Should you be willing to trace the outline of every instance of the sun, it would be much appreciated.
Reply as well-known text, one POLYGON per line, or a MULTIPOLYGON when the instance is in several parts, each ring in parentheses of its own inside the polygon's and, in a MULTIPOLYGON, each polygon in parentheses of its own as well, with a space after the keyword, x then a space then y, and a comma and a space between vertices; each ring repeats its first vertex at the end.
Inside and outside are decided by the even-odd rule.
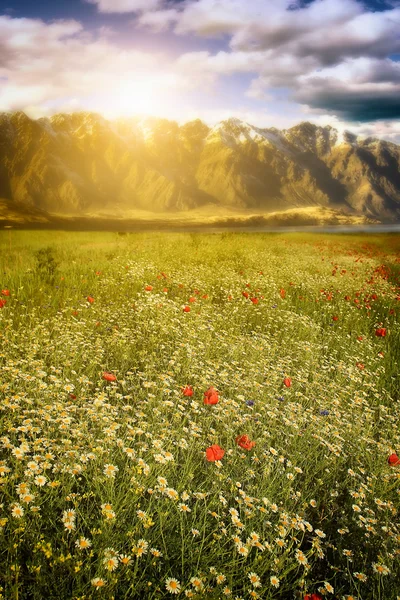
POLYGON ((117 84, 113 90, 107 95, 106 106, 104 106, 103 112, 115 117, 126 117, 140 115, 159 116, 176 108, 177 100, 176 91, 176 83, 173 76, 161 73, 156 75, 130 78, 117 84))

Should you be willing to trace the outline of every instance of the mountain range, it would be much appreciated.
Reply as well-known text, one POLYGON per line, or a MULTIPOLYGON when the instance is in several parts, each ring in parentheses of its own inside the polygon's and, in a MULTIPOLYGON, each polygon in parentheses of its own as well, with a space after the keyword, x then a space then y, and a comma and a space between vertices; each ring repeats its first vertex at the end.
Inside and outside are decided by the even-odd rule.
POLYGON ((330 126, 322 127, 306 122, 285 130, 256 127, 235 118, 222 121, 212 128, 197 119, 182 125, 165 119, 135 118, 110 121, 95 113, 60 114, 34 120, 22 112, 0 113, 0 220, 45 221, 49 216, 122 219, 144 214, 158 218, 162 215, 259 215, 309 209, 382 222, 400 222, 400 145, 372 138, 360 139, 348 132, 340 133, 330 126))

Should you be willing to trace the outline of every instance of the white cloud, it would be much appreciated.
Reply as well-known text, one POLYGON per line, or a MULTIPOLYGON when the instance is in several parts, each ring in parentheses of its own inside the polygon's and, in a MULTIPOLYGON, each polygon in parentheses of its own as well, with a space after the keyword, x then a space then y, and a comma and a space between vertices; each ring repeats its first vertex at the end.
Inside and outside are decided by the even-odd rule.
POLYGON ((260 99, 270 96, 271 88, 285 88, 292 91, 294 99, 318 110, 327 110, 334 114, 341 114, 352 120, 379 119, 386 117, 400 118, 400 105, 398 101, 399 66, 390 56, 400 52, 400 8, 397 2, 392 3, 393 8, 382 11, 368 11, 363 3, 357 0, 316 0, 306 5, 285 0, 186 0, 172 10, 147 11, 138 18, 138 25, 160 28, 172 25, 175 33, 217 37, 224 35, 229 37, 230 51, 213 54, 203 52, 184 55, 178 62, 180 67, 196 68, 203 77, 239 72, 256 73, 247 96, 260 99))
POLYGON ((84 0, 89 3, 97 5, 98 11, 105 13, 123 13, 146 12, 160 8, 164 4, 164 0, 84 0))
POLYGON ((57 110, 59 105, 68 104, 71 98, 77 99, 75 104, 87 109, 93 108, 110 115, 125 114, 138 110, 152 110, 162 112, 164 106, 173 101, 174 89, 178 92, 194 87, 194 74, 174 68, 161 53, 148 53, 120 47, 112 43, 108 30, 98 37, 90 35, 82 29, 82 25, 74 21, 63 21, 47 24, 40 20, 26 19, 15 19, 0 15, 1 60, 0 65, 0 110, 29 109, 31 113, 40 113, 46 106, 48 111, 57 110))

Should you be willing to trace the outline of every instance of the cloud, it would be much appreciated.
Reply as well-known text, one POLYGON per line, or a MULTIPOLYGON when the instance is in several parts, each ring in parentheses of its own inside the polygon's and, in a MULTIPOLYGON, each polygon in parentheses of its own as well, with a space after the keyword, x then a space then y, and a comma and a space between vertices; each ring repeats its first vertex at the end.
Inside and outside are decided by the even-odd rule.
POLYGON ((143 110, 158 98, 161 111, 163 99, 167 102, 169 93, 174 89, 178 91, 192 88, 194 84, 193 74, 173 69, 173 65, 168 63, 161 53, 148 53, 119 47, 110 40, 109 31, 100 30, 99 34, 88 34, 77 21, 61 21, 46 23, 40 20, 0 16, 1 61, 0 66, 0 110, 25 110, 28 106, 30 111, 38 113, 45 108, 50 112, 74 99, 75 105, 88 108, 93 107, 105 113, 129 112, 131 106, 143 110))
POLYGON ((197 69, 201 76, 217 76, 235 73, 255 73, 254 78, 247 93, 249 97, 261 99, 270 96, 271 88, 287 89, 294 100, 319 110, 323 110, 358 121, 399 117, 398 87, 399 65, 389 57, 400 53, 400 2, 392 2, 382 6, 385 10, 377 11, 367 10, 366 5, 357 0, 314 0, 307 4, 285 0, 186 0, 174 8, 144 11, 137 19, 138 25, 160 29, 172 26, 176 34, 193 34, 209 37, 228 36, 230 49, 213 55, 206 52, 192 53, 182 56, 178 62, 179 67, 197 69))
POLYGON ((99 11, 105 13, 137 13, 145 12, 161 8, 165 2, 165 0, 84 0, 88 3, 96 5, 99 11))

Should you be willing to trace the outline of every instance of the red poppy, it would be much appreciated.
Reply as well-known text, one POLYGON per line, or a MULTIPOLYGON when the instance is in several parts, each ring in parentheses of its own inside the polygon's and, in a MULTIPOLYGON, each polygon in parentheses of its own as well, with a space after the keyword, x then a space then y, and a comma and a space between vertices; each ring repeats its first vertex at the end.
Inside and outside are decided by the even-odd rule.
POLYGON ((332 320, 335 321, 337 321, 339 317, 337 316, 332 316, 332 320))
POLYGON ((243 436, 238 436, 235 441, 236 441, 237 445, 244 449, 249 450, 250 450, 255 446, 255 442, 250 440, 250 438, 246 435, 241 435, 243 436))
POLYGON ((149 285, 146 285, 145 287, 145 291, 151 291, 153 290, 153 286, 149 285))
POLYGON ((0 308, 2 308, 6 305, 7 301, 5 300, 0 299, 0 308))
POLYGON ((183 309, 184 312, 186 313, 190 312, 191 308, 190 310, 190 306, 186 305, 183 309))
POLYGON ((376 336, 379 337, 385 337, 387 333, 387 329, 385 328, 377 328, 375 332, 376 336))
POLYGON ((246 299, 249 298, 249 293, 245 291, 243 291, 242 294, 242 296, 246 298, 246 299))
POLYGON ((183 395, 189 397, 193 396, 193 390, 192 386, 185 386, 182 390, 183 395))
POLYGON ((395 466, 400 465, 400 459, 396 453, 392 453, 388 458, 388 464, 391 466, 395 466))
POLYGON ((190 297, 189 300, 190 303, 194 303, 196 302, 196 298, 194 297, 190 297))
POLYGON ((252 299, 251 297, 251 302, 255 305, 257 305, 259 303, 259 299, 257 297, 253 297, 252 299))
POLYGON ((95 300, 94 299, 92 296, 88 296, 87 299, 87 301, 91 304, 93 304, 95 300))
POLYGON ((96 271, 95 275, 96 273, 96 276, 100 276, 101 275, 101 271, 96 271))
POLYGON ((218 403, 219 399, 218 391, 212 386, 207 389, 207 390, 204 394, 204 404, 207 405, 215 405, 218 403))
POLYGON ((363 340, 363 336, 358 336, 357 339, 358 341, 362 341, 363 340))
POLYGON ((78 316, 78 314, 79 314, 77 310, 74 310, 72 313, 73 316, 78 316))
POLYGON ((166 293, 168 292, 168 288, 164 287, 166 288, 163 288, 163 292, 166 293))
POLYGON ((286 296, 286 291, 284 289, 280 289, 280 295, 283 300, 286 296))
POLYGON ((351 296, 347 295, 343 298, 347 301, 351 300, 351 296))
POLYGON ((208 295, 207 294, 203 294, 205 295, 202 295, 202 299, 208 299, 208 295))
POLYGON ((287 388, 291 387, 292 383, 292 382, 291 378, 287 377, 285 377, 283 381, 283 385, 287 387, 287 388))
POLYGON ((1 295, 4 296, 9 297, 10 295, 10 291, 8 289, 4 289, 1 291, 1 295))
POLYGON ((307 594, 304 596, 304 600, 322 600, 322 596, 318 593, 314 593, 312 594, 307 594))
POLYGON ((77 396, 75 394, 69 393, 69 397, 73 400, 76 400, 77 396))
POLYGON ((108 372, 104 372, 102 376, 103 379, 109 382, 114 382, 118 379, 117 378, 113 373, 108 372))
POLYGON ((356 366, 361 370, 362 370, 366 367, 365 366, 363 363, 359 362, 355 364, 357 365, 356 366))
POLYGON ((225 453, 225 450, 220 447, 219 445, 215 444, 206 449, 206 457, 208 461, 212 462, 217 461, 222 459, 225 453))

